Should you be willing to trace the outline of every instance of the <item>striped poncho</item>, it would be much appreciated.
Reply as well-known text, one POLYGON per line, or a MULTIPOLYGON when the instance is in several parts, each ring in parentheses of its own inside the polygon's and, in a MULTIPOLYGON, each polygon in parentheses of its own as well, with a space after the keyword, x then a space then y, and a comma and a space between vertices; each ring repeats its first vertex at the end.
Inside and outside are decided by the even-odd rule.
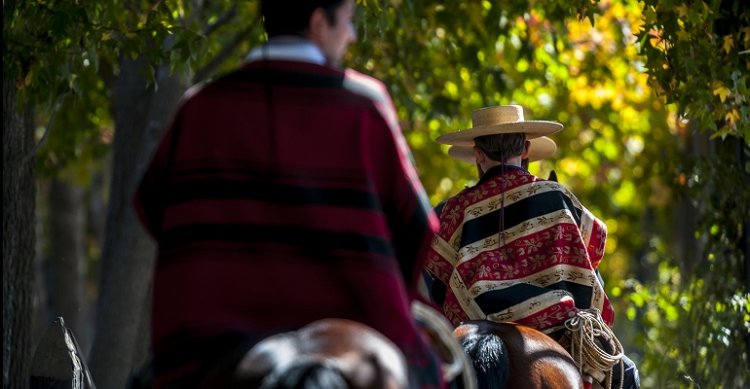
POLYGON ((389 97, 381 82, 352 71, 344 72, 313 63, 285 60, 253 61, 211 84, 188 91, 138 190, 135 207, 159 246, 153 289, 152 333, 158 379, 191 367, 202 368, 190 357, 201 353, 197 339, 236 332, 257 340, 270 334, 293 330, 320 318, 335 317, 358 321, 377 329, 401 348, 413 366, 428 365, 432 357, 409 312, 417 277, 437 224, 413 167, 389 97), (174 357, 182 361, 164 361, 174 357))
POLYGON ((614 319, 611 305, 595 272, 603 256, 607 227, 583 207, 573 194, 556 182, 539 179, 520 167, 508 166, 491 168, 475 187, 468 188, 447 201, 440 214, 440 231, 429 252, 426 269, 434 278, 433 292, 440 289, 445 293, 435 298, 447 317, 455 324, 468 319, 517 322, 549 333, 562 328, 564 322, 579 310, 594 307, 601 310, 604 321, 611 325, 614 319))

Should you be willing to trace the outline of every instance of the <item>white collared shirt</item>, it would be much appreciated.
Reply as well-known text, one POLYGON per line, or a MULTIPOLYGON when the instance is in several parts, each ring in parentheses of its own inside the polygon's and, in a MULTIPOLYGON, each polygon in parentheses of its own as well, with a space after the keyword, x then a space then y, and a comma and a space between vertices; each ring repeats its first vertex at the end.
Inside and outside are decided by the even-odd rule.
POLYGON ((311 41, 300 37, 292 36, 278 36, 270 39, 268 43, 253 49, 246 58, 250 62, 265 60, 286 60, 311 63, 321 65, 326 64, 325 56, 318 46, 311 41))

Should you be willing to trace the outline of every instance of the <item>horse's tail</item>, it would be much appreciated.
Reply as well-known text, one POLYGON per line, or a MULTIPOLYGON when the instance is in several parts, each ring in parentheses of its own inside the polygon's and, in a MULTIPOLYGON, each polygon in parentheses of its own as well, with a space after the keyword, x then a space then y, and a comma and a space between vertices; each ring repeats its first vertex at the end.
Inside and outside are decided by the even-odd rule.
POLYGON ((480 332, 470 333, 461 339, 461 343, 464 350, 469 356, 472 361, 477 378, 477 387, 489 389, 504 389, 507 384, 509 372, 509 361, 507 349, 500 336, 490 332, 478 331, 480 332))
POLYGON ((322 361, 309 360, 300 362, 294 364, 288 368, 271 374, 264 379, 260 389, 347 389, 349 386, 343 374, 340 369, 333 365, 322 361))

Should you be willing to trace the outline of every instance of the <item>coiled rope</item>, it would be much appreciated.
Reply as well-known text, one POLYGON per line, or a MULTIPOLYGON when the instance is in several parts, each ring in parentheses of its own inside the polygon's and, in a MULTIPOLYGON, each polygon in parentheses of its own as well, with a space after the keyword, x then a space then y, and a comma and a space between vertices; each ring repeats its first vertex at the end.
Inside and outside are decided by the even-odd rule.
POLYGON ((581 310, 575 316, 565 321, 566 333, 570 339, 570 353, 579 368, 581 374, 587 373, 600 382, 603 373, 606 378, 606 389, 611 389, 613 368, 618 362, 620 366, 620 389, 623 389, 624 375, 623 348, 613 332, 603 320, 599 310, 595 308, 581 310), (603 344, 610 345, 611 351, 602 347, 603 344))

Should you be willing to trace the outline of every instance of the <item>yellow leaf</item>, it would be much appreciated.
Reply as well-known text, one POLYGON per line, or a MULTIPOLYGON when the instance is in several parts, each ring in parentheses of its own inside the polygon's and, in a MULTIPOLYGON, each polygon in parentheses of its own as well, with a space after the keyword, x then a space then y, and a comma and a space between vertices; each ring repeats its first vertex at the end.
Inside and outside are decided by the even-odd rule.
POLYGON ((731 94, 731 90, 727 88, 721 84, 720 84, 713 89, 713 95, 717 95, 719 96, 722 103, 725 102, 726 98, 731 94))
MULTIPOLYGON (((638 18, 634 18, 631 22, 631 31, 633 35, 637 35, 638 34, 643 30, 643 26, 645 25, 645 19, 641 17, 636 17, 638 18)), ((747 37, 750 37, 750 34, 746 34, 747 37)))
POLYGON ((738 111, 735 109, 733 109, 725 115, 725 118, 729 123, 734 124, 738 121, 740 116, 738 111))
POLYGON ((24 79, 24 86, 28 86, 32 84, 34 77, 34 71, 32 68, 26 75, 24 79))
POLYGON ((728 35, 724 37, 722 46, 724 50, 727 54, 729 54, 734 45, 733 39, 731 35, 728 35))

